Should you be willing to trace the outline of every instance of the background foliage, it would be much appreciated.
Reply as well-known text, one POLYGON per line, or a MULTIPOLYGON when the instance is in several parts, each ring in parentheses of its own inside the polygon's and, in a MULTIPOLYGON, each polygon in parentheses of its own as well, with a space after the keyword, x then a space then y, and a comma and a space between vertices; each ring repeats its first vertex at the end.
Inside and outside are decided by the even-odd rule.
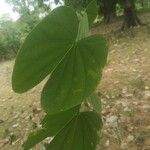
MULTIPOLYGON (((38 0, 27 0, 25 4, 25 1, 11 0, 6 0, 6 2, 10 3, 13 7, 13 11, 19 13, 20 16, 18 20, 16 21, 12 20, 9 15, 3 15, 0 19, 0 60, 10 58, 16 55, 17 52, 24 40, 28 34, 35 26, 41 19, 44 16, 49 12, 50 8, 49 3, 45 4, 44 1, 38 0)), ((44 0, 46 1, 48 0, 44 0)))
MULTIPOLYGON (((18 20, 17 21, 13 21, 10 17, 9 15, 5 15, 0 18, 0 60, 5 59, 11 58, 15 56, 17 52, 24 40, 28 34, 35 26, 41 19, 44 16, 51 10, 51 4, 50 0, 26 0, 26 2, 22 0, 21 1, 15 0, 7 0, 5 1, 13 6, 13 11, 17 12, 20 16, 18 20)), ((65 4, 73 7, 80 10, 84 8, 88 5, 91 0, 64 0, 65 4)), ((148 0, 136 0, 136 7, 139 11, 148 10, 150 9, 150 1, 148 0)), ((123 9, 121 5, 117 4, 116 9, 116 11, 118 16, 123 15, 123 9)), ((58 3, 62 4, 62 1, 58 0, 54 0, 55 4, 59 4, 58 3)))

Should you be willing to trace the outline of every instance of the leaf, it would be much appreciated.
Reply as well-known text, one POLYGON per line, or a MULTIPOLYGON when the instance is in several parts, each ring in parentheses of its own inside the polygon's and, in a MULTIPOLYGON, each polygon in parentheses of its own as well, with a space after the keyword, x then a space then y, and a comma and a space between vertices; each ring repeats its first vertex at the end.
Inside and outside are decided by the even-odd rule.
POLYGON ((77 106, 68 110, 57 114, 52 115, 48 115, 48 113, 44 118, 42 122, 43 129, 44 128, 46 128, 50 130, 51 131, 50 136, 52 136, 56 135, 56 133, 70 121, 74 116, 78 115, 80 106, 81 105, 77 106))
POLYGON ((69 110, 68 111, 53 115, 46 115, 42 122, 42 126, 43 128, 39 130, 35 131, 30 134, 29 135, 27 140, 24 144, 23 147, 24 145, 24 150, 27 150, 31 148, 48 137, 52 137, 56 135, 61 129, 65 127, 68 122, 74 118, 72 117, 74 117, 78 114, 79 110, 79 106, 77 106, 69 110))
POLYGON ((93 108, 99 115, 101 111, 101 101, 99 97, 96 93, 93 93, 93 95, 92 93, 88 99, 88 101, 92 106, 93 108))
POLYGON ((77 116, 72 119, 54 138, 49 145, 48 144, 47 150, 95 150, 97 143, 98 145, 99 137, 97 132, 102 128, 102 122, 100 118, 99 119, 99 115, 93 112, 82 112, 77 116))
POLYGON ((89 4, 86 9, 86 11, 88 18, 89 22, 89 26, 91 26, 93 23, 97 15, 98 9, 97 5, 97 1, 96 0, 92 0, 89 4))
POLYGON ((23 144, 24 150, 28 150, 37 144, 45 139, 45 138, 49 137, 49 131, 46 129, 41 129, 39 130, 38 130, 29 134, 27 141, 23 144))
POLYGON ((77 105, 78 105, 95 90, 98 83, 100 79, 100 75, 103 67, 106 62, 107 54, 107 49, 105 40, 99 35, 94 35, 81 40, 77 42, 76 43, 70 50, 66 56, 63 60, 57 67, 46 84, 42 92, 41 99, 41 103, 45 111, 49 114, 53 114, 57 113, 61 111, 64 111, 77 105))
POLYGON ((78 13, 77 14, 77 15, 79 19, 79 23, 78 34, 76 40, 77 41, 78 41, 88 36, 89 32, 89 27, 87 14, 85 13, 82 14, 78 13))
POLYGON ((13 72, 12 79, 12 86, 14 91, 20 93, 26 92, 28 90, 32 88, 40 82, 48 75, 52 72, 61 61, 66 54, 70 49, 76 38, 78 30, 78 26, 79 24, 78 19, 74 10, 68 7, 63 6, 55 9, 44 19, 40 22, 37 26, 29 35, 25 41, 17 56, 13 72))
POLYGON ((48 75, 50 75, 49 79, 43 90, 41 98, 42 105, 45 110, 48 114, 53 114, 68 110, 73 107, 78 105, 87 97, 94 91, 97 85, 100 80, 100 75, 104 66, 106 62, 107 54, 107 50, 106 41, 100 35, 96 35, 88 37, 86 37, 88 28, 86 25, 86 30, 83 28, 87 21, 87 15, 83 16, 83 23, 80 22, 81 28, 79 28, 79 24, 77 16, 75 12, 69 7, 64 6, 58 8, 51 12, 49 16, 44 19, 30 34, 27 38, 17 57, 16 62, 14 68, 12 79, 12 86, 15 91, 20 93, 24 92, 33 87, 41 81, 48 75))
POLYGON ((99 117, 99 115, 93 112, 83 112, 79 114, 76 114, 77 110, 78 112, 78 107, 77 107, 70 110, 71 114, 67 121, 64 121, 68 116, 69 112, 65 112, 57 116, 55 114, 53 117, 47 116, 46 117, 43 122, 44 124, 44 128, 40 130, 34 132, 30 134, 27 140, 23 145, 24 149, 25 150, 27 150, 31 148, 38 143, 45 139, 45 138, 54 136, 54 138, 50 144, 48 145, 48 149, 63 150, 77 150, 75 149, 82 150, 94 150, 99 138, 97 132, 101 130, 102 126, 102 121, 99 117), (62 120, 65 124, 61 126, 61 129, 58 124, 60 123, 61 125, 62 121, 61 123, 62 120), (51 122, 55 121, 55 126, 53 126, 51 122), (56 117, 57 121, 53 118, 56 117), (59 120, 60 118, 64 118, 64 120, 63 119, 59 120), (57 132, 54 131, 56 131, 55 129, 57 128, 57 132), (46 122, 46 127, 45 125, 46 122))

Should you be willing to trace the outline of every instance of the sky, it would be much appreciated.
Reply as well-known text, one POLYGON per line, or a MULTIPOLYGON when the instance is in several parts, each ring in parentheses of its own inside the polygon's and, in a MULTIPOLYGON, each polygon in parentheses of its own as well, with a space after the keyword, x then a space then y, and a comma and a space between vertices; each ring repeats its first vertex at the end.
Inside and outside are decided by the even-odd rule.
MULTIPOLYGON (((5 14, 9 14, 10 16, 14 21, 18 19, 19 18, 19 14, 12 11, 12 9, 11 5, 5 2, 5 0, 0 0, 0 17, 5 14)), ((53 10, 56 6, 53 2, 55 1, 53 0, 51 0, 51 7, 53 10)))
POLYGON ((19 14, 13 12, 12 9, 11 5, 8 4, 4 1, 6 0, 0 0, 0 17, 5 14, 9 14, 10 16, 13 20, 17 20, 19 16, 19 14))

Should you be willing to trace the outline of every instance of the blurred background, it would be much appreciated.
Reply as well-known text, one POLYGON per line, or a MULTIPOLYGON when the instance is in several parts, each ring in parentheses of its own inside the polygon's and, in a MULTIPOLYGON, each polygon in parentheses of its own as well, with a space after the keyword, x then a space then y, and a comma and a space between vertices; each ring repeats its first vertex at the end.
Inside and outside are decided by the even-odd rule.
MULTIPOLYGON (((102 34, 107 39, 109 46, 109 50, 108 61, 103 73, 102 82, 98 85, 96 93, 101 96, 102 106, 102 115, 104 124, 102 134, 102 138, 97 150, 150 150, 150 0, 97 0, 98 8, 98 14, 94 24, 91 29, 91 34, 102 34)), ((12 90, 11 83, 11 79, 14 62, 18 51, 27 36, 31 31, 40 21, 45 16, 56 7, 66 4, 77 10, 81 10, 86 7, 90 0, 9 0, 0 0, 0 150, 23 150, 22 145, 31 131, 38 129, 42 126, 40 123, 44 113, 41 107, 40 100, 40 94, 44 81, 28 92, 23 94, 17 94, 12 90)), ((47 139, 36 146, 33 150, 45 150, 45 145, 50 141, 47 139)))
MULTIPOLYGON (((3 60, 11 58, 15 56, 20 46, 21 45, 28 34, 43 17, 56 7, 57 7, 64 4, 64 0, 0 0, 0 60, 3 60)), ((145 11, 150 9, 150 1, 148 0, 136 0, 135 4, 138 11, 145 11)), ((66 0, 66 3, 72 4, 75 8, 82 6, 80 5, 86 3, 86 0, 80 0, 72 1, 66 0)), ((117 16, 122 16, 123 14, 123 7, 119 4, 118 3, 115 5, 116 9, 117 16)), ((104 16, 104 11, 100 11, 102 12, 99 12, 99 16, 98 20, 103 20, 104 16)), ((102 5, 104 5, 102 0, 98 0, 98 6, 102 8, 101 4, 102 5)), ((109 0, 108 1, 107 3, 109 3, 109 0)))
POLYGON ((38 22, 52 10, 56 7, 57 7, 64 4, 61 0, 57 3, 56 3, 52 0, 5 0, 1 0, 0 3, 0 60, 4 59, 3 60, 11 58, 15 56, 20 46, 28 34, 35 26, 38 22))

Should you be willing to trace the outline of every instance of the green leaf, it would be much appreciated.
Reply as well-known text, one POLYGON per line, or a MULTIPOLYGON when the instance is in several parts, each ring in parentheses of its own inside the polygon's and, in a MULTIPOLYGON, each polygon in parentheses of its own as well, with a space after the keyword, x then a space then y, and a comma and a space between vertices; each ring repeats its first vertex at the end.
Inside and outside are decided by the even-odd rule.
POLYGON ((48 115, 48 113, 44 118, 42 122, 42 124, 43 128, 47 128, 48 129, 51 131, 50 136, 52 136, 56 135, 56 133, 68 123, 74 116, 78 115, 80 106, 80 105, 73 108, 63 112, 56 114, 52 115, 48 115))
POLYGON ((106 62, 107 54, 107 50, 106 41, 100 35, 96 35, 87 37, 88 28, 87 23, 87 15, 83 16, 83 23, 81 20, 80 29, 77 15, 71 8, 63 6, 56 9, 49 14, 30 34, 27 38, 17 57, 16 62, 14 68, 12 79, 12 85, 14 90, 19 93, 24 92, 29 89, 33 87, 41 81, 48 75, 51 75, 48 81, 43 90, 41 98, 42 105, 45 110, 48 114, 53 114, 68 110, 73 107, 78 105, 87 97, 94 91, 97 85, 100 80, 100 75, 104 66, 106 62), (86 28, 84 29, 85 24, 86 24, 86 28))
POLYGON ((98 114, 93 112, 85 112, 81 113, 72 119, 54 138, 49 145, 48 144, 47 150, 95 150, 96 146, 97 145, 99 141, 99 137, 97 132, 102 128, 102 122, 98 114))
POLYGON ((79 111, 79 107, 81 106, 77 106, 69 110, 58 114, 52 115, 46 115, 42 122, 42 126, 43 128, 39 130, 35 131, 30 134, 29 135, 27 140, 24 144, 24 146, 23 144, 25 150, 27 150, 31 148, 48 137, 52 137, 56 135, 61 129, 65 127, 68 122, 73 119, 77 114, 78 116, 79 111))
POLYGON ((46 138, 49 137, 50 132, 49 134, 50 131, 46 129, 41 129, 39 130, 38 130, 29 134, 28 138, 24 144, 23 143, 24 150, 28 150, 37 144, 42 141, 46 138))
POLYGON ((89 22, 89 26, 91 26, 93 23, 97 15, 98 9, 97 5, 97 1, 96 0, 92 0, 87 7, 86 11, 88 18, 89 22))
POLYGON ((46 84, 42 92, 41 99, 41 103, 45 111, 50 114, 54 114, 60 112, 60 111, 64 111, 77 105, 78 105, 95 90, 98 83, 100 79, 100 76, 102 69, 106 63, 107 53, 106 41, 99 35, 95 35, 86 38, 79 41, 72 47, 63 60, 57 67, 46 84))
POLYGON ((95 111, 99 114, 101 113, 101 101, 99 97, 96 93, 92 93, 87 100, 92 106, 95 111))
POLYGON ((44 19, 40 22, 37 26, 29 35, 25 41, 17 56, 13 72, 12 80, 12 84, 13 90, 19 93, 21 93, 25 92, 33 87, 43 80, 44 78, 52 72, 61 61, 66 54, 70 49, 76 38, 78 31, 78 26, 79 24, 78 19, 74 10, 68 7, 64 6, 55 9, 44 19))

